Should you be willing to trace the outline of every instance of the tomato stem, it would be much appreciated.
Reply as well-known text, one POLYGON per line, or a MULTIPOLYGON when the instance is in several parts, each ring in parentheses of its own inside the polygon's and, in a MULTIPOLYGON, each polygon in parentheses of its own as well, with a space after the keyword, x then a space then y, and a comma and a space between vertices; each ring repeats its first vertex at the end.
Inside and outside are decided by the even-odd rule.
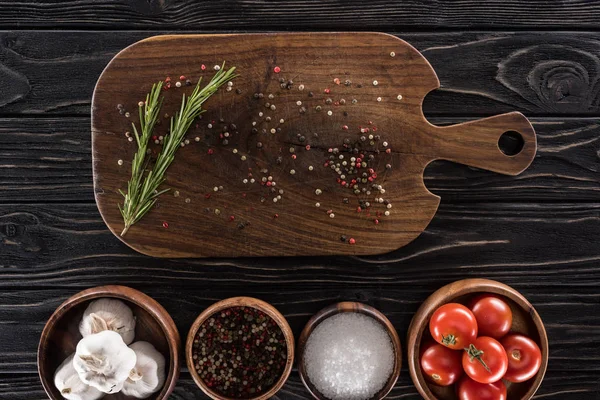
POLYGON ((520 361, 521 357, 521 354, 519 350, 513 350, 511 354, 512 358, 516 360, 516 361, 520 361))
POLYGON ((470 361, 476 360, 481 363, 486 370, 487 371, 491 373, 491 371, 487 365, 483 360, 481 357, 484 353, 482 350, 478 350, 473 344, 470 344, 468 348, 464 348, 464 349, 467 353, 469 355, 470 361))
POLYGON ((456 343, 456 338, 454 335, 450 334, 446 336, 442 335, 442 344, 446 345, 444 346, 449 346, 457 344, 456 343))

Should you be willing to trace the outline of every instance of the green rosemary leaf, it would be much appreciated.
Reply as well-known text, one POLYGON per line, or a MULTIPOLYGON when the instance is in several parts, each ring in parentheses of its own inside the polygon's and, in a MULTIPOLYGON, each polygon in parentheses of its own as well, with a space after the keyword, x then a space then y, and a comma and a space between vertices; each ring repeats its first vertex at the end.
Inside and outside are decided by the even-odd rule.
POLYGON ((120 236, 125 235, 131 226, 140 220, 152 207, 156 202, 158 196, 164 193, 170 189, 159 190, 159 186, 165 181, 166 171, 174 160, 175 154, 194 120, 203 112, 202 105, 209 98, 224 84, 238 75, 234 75, 235 67, 225 70, 225 62, 206 86, 201 87, 201 78, 188 98, 183 94, 179 111, 170 119, 170 133, 164 137, 163 146, 152 169, 144 176, 147 162, 146 157, 146 151, 149 140, 158 118, 159 112, 162 105, 162 99, 159 99, 162 82, 155 84, 150 92, 146 97, 146 104, 139 106, 141 136, 134 124, 133 130, 138 146, 138 150, 133 159, 131 179, 128 183, 128 191, 126 195, 121 192, 125 199, 121 212, 124 220, 124 228, 120 236))
POLYGON ((119 204, 125 225, 124 233, 131 225, 143 201, 144 194, 141 190, 141 183, 143 179, 145 162, 147 157, 147 147, 153 130, 158 120, 158 116, 162 105, 162 99, 160 95, 163 83, 159 82, 153 85, 151 91, 146 97, 146 102, 139 106, 139 114, 141 135, 133 123, 133 130, 138 149, 133 158, 131 169, 131 178, 128 183, 127 194, 120 192, 124 197, 123 207, 119 204))

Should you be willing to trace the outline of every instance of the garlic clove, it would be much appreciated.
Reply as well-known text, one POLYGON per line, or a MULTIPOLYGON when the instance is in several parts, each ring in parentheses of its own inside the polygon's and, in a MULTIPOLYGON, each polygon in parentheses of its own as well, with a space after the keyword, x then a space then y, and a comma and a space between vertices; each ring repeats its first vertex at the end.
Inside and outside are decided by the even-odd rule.
POLYGON ((111 330, 120 334, 126 344, 132 343, 135 335, 135 327, 136 321, 132 311, 123 301, 111 298, 101 298, 90 303, 84 313, 81 321, 79 327, 80 332, 83 337, 100 332, 104 330, 111 330))
POLYGON ((76 348, 76 352, 73 361, 73 366, 82 381, 87 384, 94 387, 104 393, 116 393, 121 390, 125 381, 136 364, 136 352, 128 347, 118 333, 109 330, 89 335, 80 340, 76 348))
POLYGON ((73 361, 74 355, 71 355, 59 366, 54 375, 54 385, 60 392, 63 398, 70 400, 97 400, 105 395, 97 389, 86 384, 82 381, 73 366, 73 361))
POLYGON ((136 364, 130 373, 129 378, 125 381, 122 391, 125 395, 143 399, 158 391, 163 387, 166 378, 165 363, 165 357, 155 349, 153 345, 147 342, 140 341, 132 344, 130 348, 135 351, 136 357, 136 364))

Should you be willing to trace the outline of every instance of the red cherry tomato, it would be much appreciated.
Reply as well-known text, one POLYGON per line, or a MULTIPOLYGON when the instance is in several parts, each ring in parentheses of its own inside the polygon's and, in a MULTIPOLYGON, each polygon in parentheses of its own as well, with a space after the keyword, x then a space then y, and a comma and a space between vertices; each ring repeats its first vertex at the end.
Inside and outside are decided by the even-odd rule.
POLYGON ((459 383, 457 392, 459 400, 507 400, 507 388, 501 380, 497 382, 488 384, 483 384, 475 381, 465 376, 459 383))
POLYGON ((440 386, 446 386, 454 384, 463 375, 462 361, 462 356, 461 352, 450 349, 440 344, 434 342, 430 342, 421 350, 421 367, 424 375, 433 383, 440 386))
POLYGON ((457 350, 461 350, 470 345, 477 337, 478 332, 476 319, 472 312, 468 308, 461 304, 455 303, 448 303, 438 308, 431 317, 429 325, 431 336, 439 343, 451 349, 457 350))
POLYGON ((512 312, 508 304, 498 296, 494 295, 485 294, 476 297, 470 301, 468 307, 474 313, 478 327, 478 334, 481 336, 487 336, 499 339, 508 333, 512 325, 512 312))
POLYGON ((505 349, 508 360, 508 368, 504 378, 511 382, 523 382, 528 380, 536 375, 540 368, 542 360, 541 352, 538 346, 534 341, 527 337, 519 334, 509 334, 501 340, 501 344, 505 349))
POLYGON ((470 347, 466 348, 463 354, 462 363, 464 370, 469 377, 478 382, 486 384, 496 382, 502 378, 507 371, 508 363, 508 359, 505 350, 498 341, 490 337, 482 337, 476 339, 470 347))

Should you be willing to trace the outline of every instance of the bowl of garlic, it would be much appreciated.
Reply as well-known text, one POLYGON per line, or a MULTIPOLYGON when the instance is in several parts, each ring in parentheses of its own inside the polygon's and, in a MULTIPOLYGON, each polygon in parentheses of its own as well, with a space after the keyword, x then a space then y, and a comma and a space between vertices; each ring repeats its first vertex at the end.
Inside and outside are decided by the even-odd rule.
POLYGON ((54 400, 139 399, 167 399, 173 390, 179 375, 180 361, 179 355, 180 337, 174 322, 166 310, 152 298, 132 288, 121 286, 103 286, 85 290, 72 296, 57 308, 44 327, 40 340, 37 358, 39 375, 43 386, 49 398, 54 400))

